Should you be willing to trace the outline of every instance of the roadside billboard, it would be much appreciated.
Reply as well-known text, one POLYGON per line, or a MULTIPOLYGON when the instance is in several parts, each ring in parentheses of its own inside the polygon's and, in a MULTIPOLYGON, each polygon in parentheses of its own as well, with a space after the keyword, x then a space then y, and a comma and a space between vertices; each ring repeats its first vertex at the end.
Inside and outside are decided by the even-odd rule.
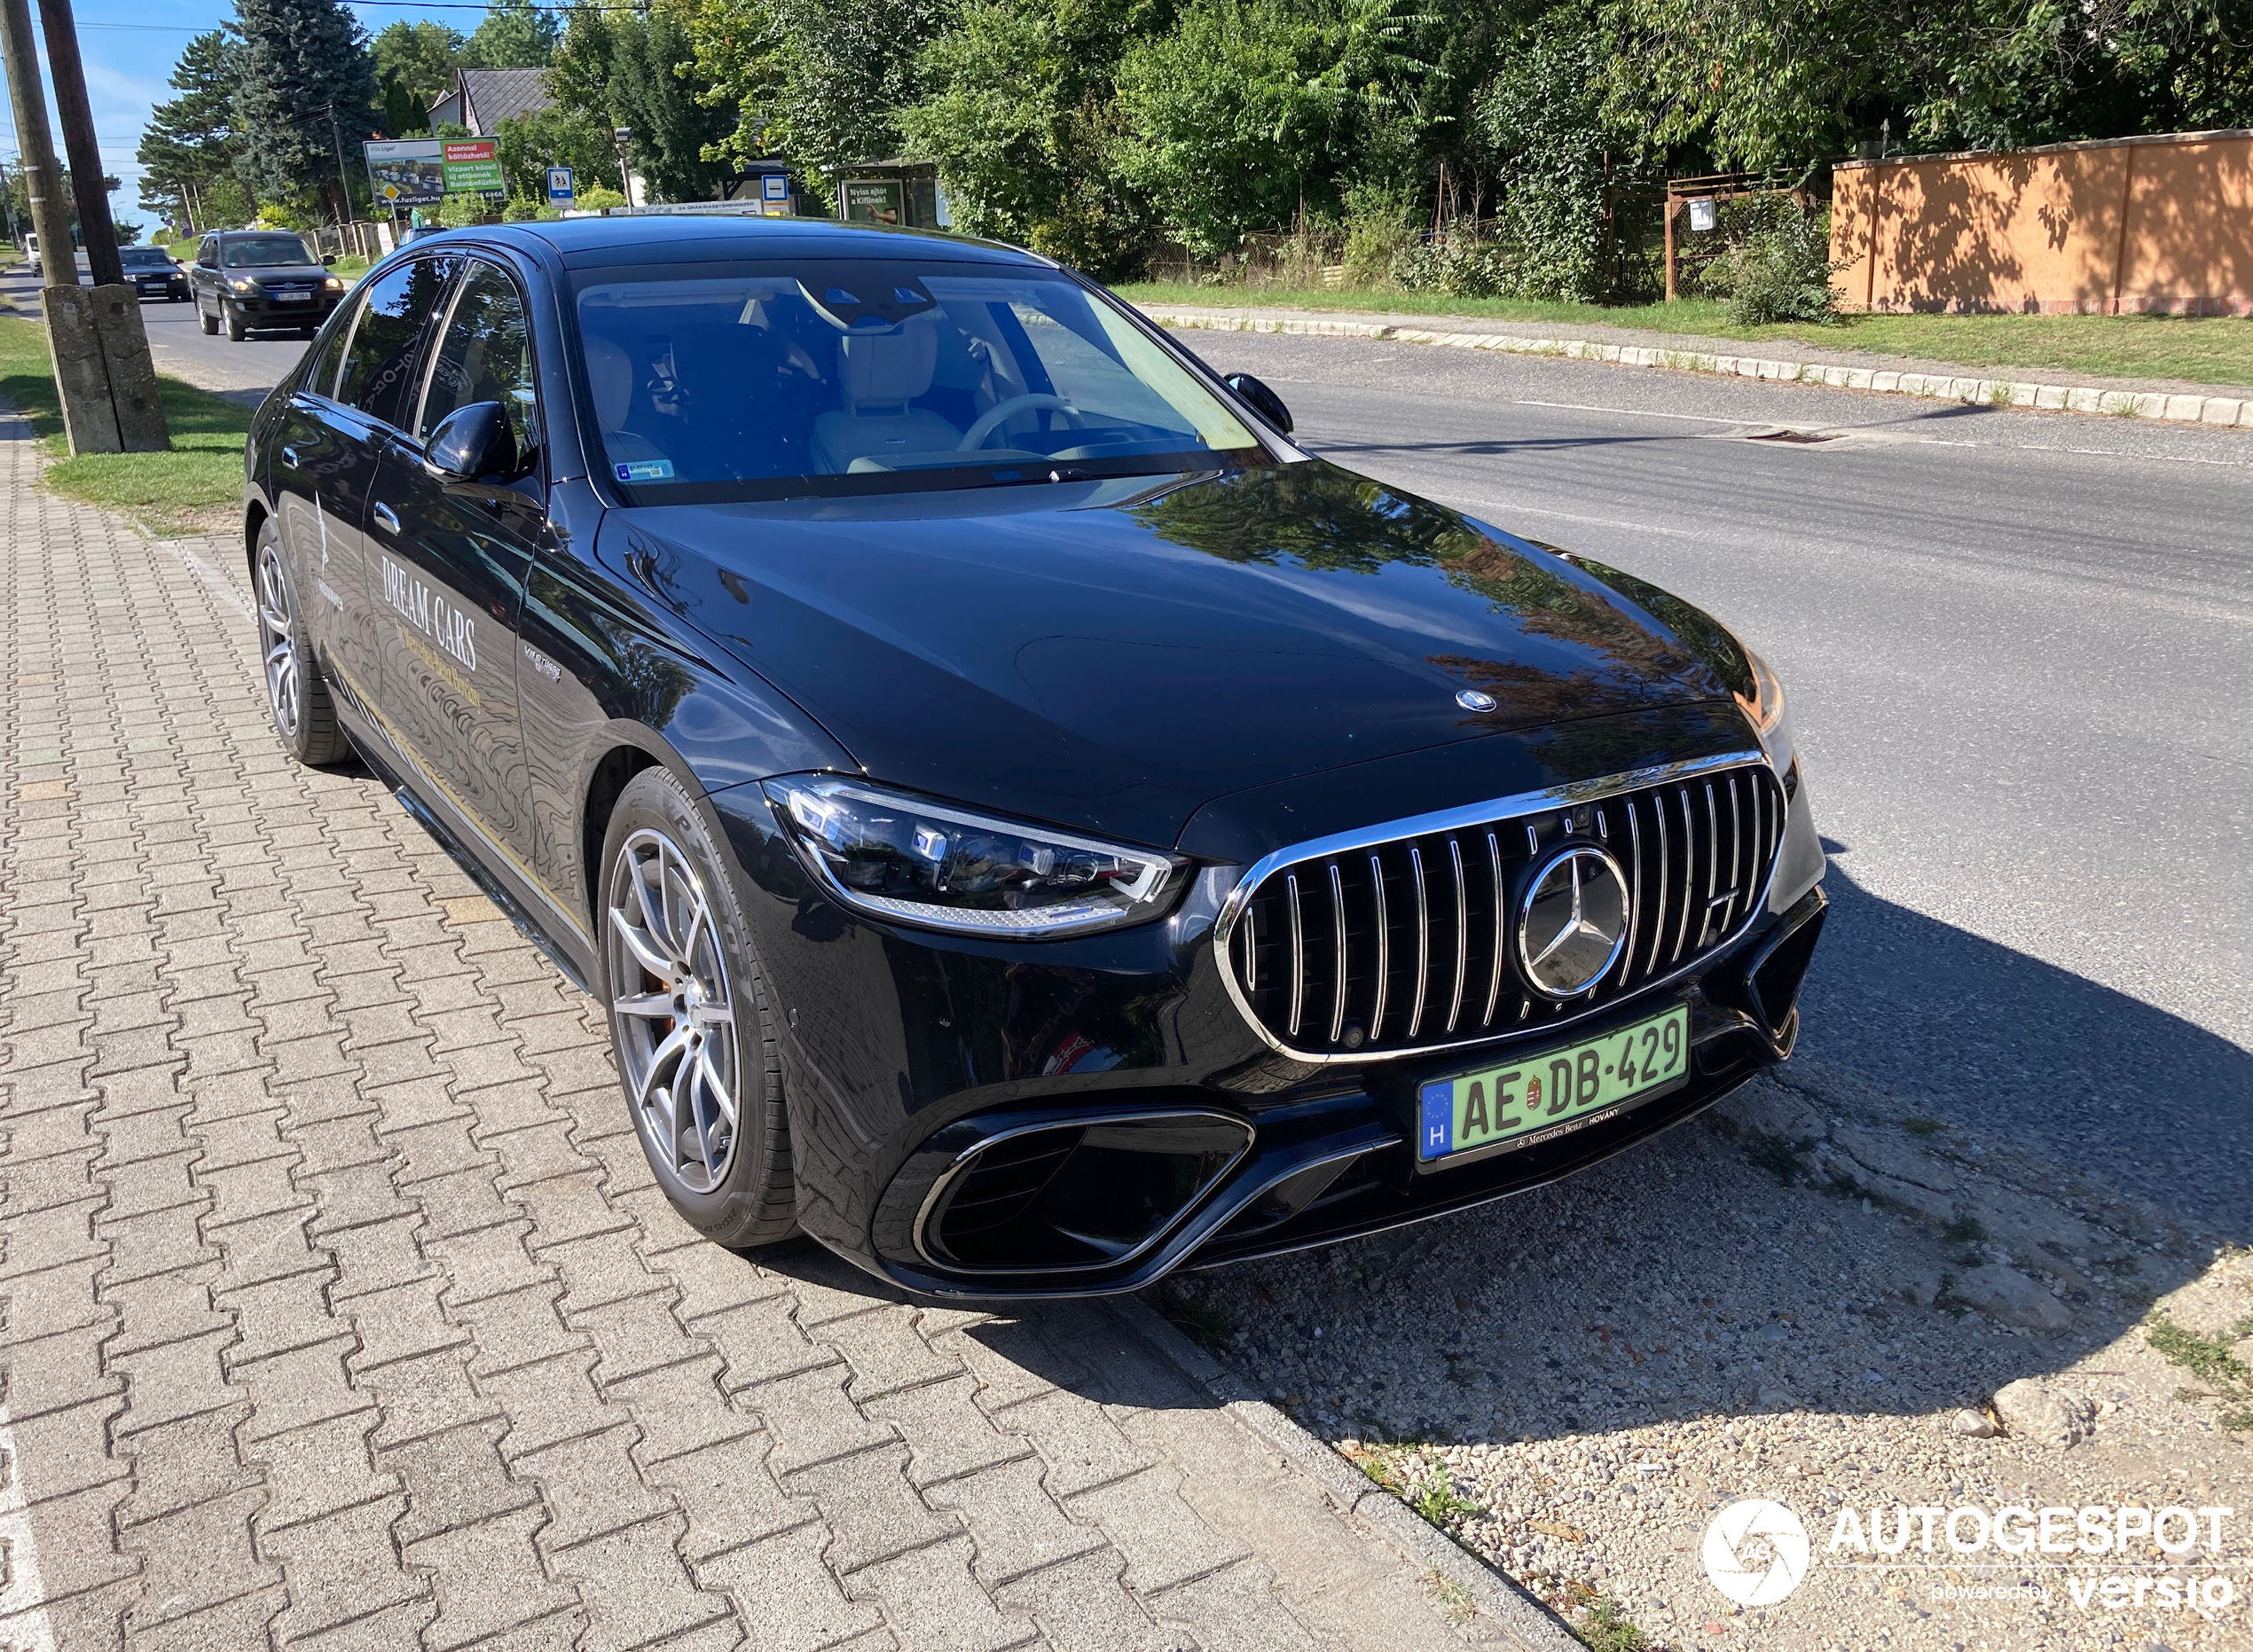
POLYGON ((438 204, 447 192, 442 139, 372 140, 363 144, 373 198, 380 206, 404 208, 438 204))
POLYGON ((448 192, 504 193, 506 186, 498 155, 498 141, 493 139, 443 142, 442 162, 444 187, 448 192))

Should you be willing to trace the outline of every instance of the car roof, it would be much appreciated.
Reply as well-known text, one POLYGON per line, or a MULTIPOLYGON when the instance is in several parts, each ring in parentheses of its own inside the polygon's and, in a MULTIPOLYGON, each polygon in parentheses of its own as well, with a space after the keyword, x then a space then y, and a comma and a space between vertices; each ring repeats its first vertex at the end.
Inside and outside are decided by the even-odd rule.
POLYGON ((1004 244, 934 231, 890 229, 806 218, 777 218, 721 213, 658 213, 530 222, 488 227, 479 233, 491 239, 541 242, 569 268, 758 258, 899 258, 1053 267, 1048 261, 1004 244))

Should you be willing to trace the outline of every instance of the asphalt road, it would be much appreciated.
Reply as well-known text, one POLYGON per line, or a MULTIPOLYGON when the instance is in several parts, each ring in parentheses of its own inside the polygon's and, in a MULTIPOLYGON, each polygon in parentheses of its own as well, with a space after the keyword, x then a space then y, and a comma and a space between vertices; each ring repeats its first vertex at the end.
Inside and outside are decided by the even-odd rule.
MULTIPOLYGON (((302 357, 307 341, 292 333, 255 334, 238 344, 222 333, 207 337, 200 332, 192 303, 145 301, 141 308, 156 368, 254 405, 302 357)), ((36 314, 40 281, 12 268, 0 278, 0 291, 24 314, 36 314)))
POLYGON ((1350 467, 1651 578, 1708 607, 1770 659, 1786 682, 1819 824, 1832 844, 1833 918, 1806 999, 1805 1064, 2027 1145, 2253 1240, 2253 436, 1363 341, 1185 333, 1216 367, 1260 373, 1291 404, 1307 445, 1350 467), (1758 439, 1786 427, 1835 436, 1809 445, 1758 439))

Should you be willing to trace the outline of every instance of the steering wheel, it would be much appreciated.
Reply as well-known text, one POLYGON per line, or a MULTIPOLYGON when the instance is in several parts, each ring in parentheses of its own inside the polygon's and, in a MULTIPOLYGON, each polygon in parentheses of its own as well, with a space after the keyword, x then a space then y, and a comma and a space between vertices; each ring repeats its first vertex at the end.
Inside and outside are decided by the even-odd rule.
POLYGON ((966 452, 979 449, 1001 425, 1020 411, 1052 409, 1076 415, 1077 411, 1064 397, 1049 394, 1032 393, 1016 395, 998 403, 978 418, 964 434, 956 450, 966 452))

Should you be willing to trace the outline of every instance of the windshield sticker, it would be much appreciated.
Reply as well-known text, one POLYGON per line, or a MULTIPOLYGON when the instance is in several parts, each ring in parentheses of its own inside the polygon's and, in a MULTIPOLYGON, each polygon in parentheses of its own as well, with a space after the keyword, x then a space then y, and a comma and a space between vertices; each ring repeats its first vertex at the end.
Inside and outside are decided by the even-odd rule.
POLYGON ((616 466, 616 478, 623 482, 672 479, 675 470, 671 461, 663 459, 619 462, 616 466))
POLYGON ((430 638, 446 654, 472 672, 476 669, 473 615, 451 606, 444 598, 386 556, 381 562, 385 599, 395 610, 430 638))

